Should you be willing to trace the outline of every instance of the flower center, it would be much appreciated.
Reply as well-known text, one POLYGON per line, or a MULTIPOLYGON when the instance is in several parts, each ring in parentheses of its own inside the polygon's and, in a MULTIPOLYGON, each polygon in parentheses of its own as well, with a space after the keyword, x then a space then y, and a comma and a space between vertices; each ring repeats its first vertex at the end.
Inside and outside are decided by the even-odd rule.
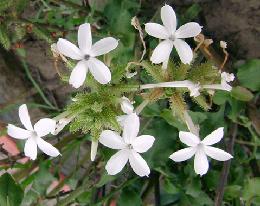
POLYGON ((203 143, 200 143, 197 145, 198 149, 203 149, 204 145, 203 147, 203 143))
POLYGON ((36 136, 38 136, 36 131, 32 131, 32 133, 31 137, 35 139, 38 137, 36 136))
POLYGON ((85 56, 84 54, 84 58, 87 62, 89 60, 90 56, 91 55, 86 54, 85 56))
POLYGON ((129 149, 133 149, 133 148, 132 144, 128 144, 127 147, 129 149))
POLYGON ((171 36, 170 34, 169 40, 174 41, 175 41, 176 38, 174 34, 172 34, 171 36))

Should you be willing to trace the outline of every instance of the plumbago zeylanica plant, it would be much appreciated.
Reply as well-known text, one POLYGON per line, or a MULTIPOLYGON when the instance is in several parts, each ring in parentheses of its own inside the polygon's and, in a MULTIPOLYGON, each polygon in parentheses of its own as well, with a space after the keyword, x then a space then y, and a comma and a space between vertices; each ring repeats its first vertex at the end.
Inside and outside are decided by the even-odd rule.
MULTIPOLYGON (((106 162, 104 167, 108 175, 115 175, 121 172, 125 166, 129 172, 129 164, 136 175, 142 177, 150 175, 150 168, 143 155, 158 141, 158 137, 143 133, 141 121, 142 113, 148 105, 158 102, 164 102, 165 108, 171 109, 171 114, 176 120, 177 129, 183 128, 179 131, 179 140, 185 145, 177 151, 173 150, 169 157, 174 166, 194 157, 194 172, 200 176, 205 175, 209 168, 209 159, 224 161, 231 159, 232 155, 219 148, 215 144, 221 141, 224 136, 224 127, 215 128, 211 133, 204 136, 200 135, 200 126, 195 123, 191 115, 192 108, 198 108, 208 111, 211 107, 210 101, 216 90, 223 90, 229 92, 233 89, 230 84, 234 79, 234 75, 223 71, 224 63, 220 67, 212 61, 202 61, 198 58, 199 48, 204 42, 200 42, 202 27, 198 23, 190 22, 178 27, 176 16, 172 6, 164 5, 160 10, 162 24, 150 22, 145 24, 145 32, 150 36, 160 40, 150 56, 143 53, 141 60, 136 62, 129 62, 126 69, 114 64, 112 60, 104 57, 101 61, 101 56, 118 49, 119 39, 108 37, 96 41, 92 38, 91 27, 89 23, 81 24, 78 29, 77 39, 78 45, 73 44, 68 39, 59 38, 57 43, 51 45, 51 49, 55 58, 60 58, 71 71, 69 77, 63 77, 63 81, 67 82, 73 87, 79 90, 61 114, 53 118, 42 118, 32 126, 27 106, 24 104, 19 107, 19 115, 23 128, 18 127, 12 124, 7 125, 7 133, 13 138, 25 140, 24 154, 32 160, 36 160, 38 147, 43 153, 55 158, 63 153, 42 138, 47 135, 58 135, 67 125, 72 133, 90 134, 91 140, 91 146, 90 157, 91 161, 96 161, 96 156, 104 150, 110 152, 106 147, 117 151, 106 162), (185 41, 186 38, 193 38, 199 42, 197 48, 193 50, 185 41), (177 52, 179 59, 174 60, 170 57, 172 52, 177 52), (146 82, 139 80, 142 72, 142 78, 146 82)), ((136 17, 131 23, 138 29, 144 48, 143 33, 136 17)), ((61 204, 68 205, 77 195, 71 197, 61 204)), ((222 41, 220 45, 225 54, 226 43, 222 41)), ((87 188, 81 186, 81 191, 87 188)), ((167 138, 171 138, 170 132, 167 138)), ((164 148, 159 148, 163 152, 164 148)))
POLYGON ((55 157, 60 154, 58 150, 41 138, 49 133, 57 134, 69 123, 71 132, 81 131, 85 133, 90 132, 92 138, 91 159, 94 162, 99 142, 105 146, 119 151, 111 157, 106 166, 107 174, 114 175, 121 171, 128 161, 136 174, 140 176, 149 176, 151 170, 139 153, 146 152, 153 144, 156 138, 149 135, 138 136, 140 124, 139 112, 151 101, 156 101, 164 98, 169 99, 170 105, 175 115, 187 124, 188 131, 179 131, 179 140, 190 147, 173 153, 169 158, 176 162, 180 162, 189 159, 194 155, 194 169, 197 174, 202 175, 206 174, 209 168, 207 156, 220 161, 228 160, 233 157, 224 151, 211 146, 221 140, 224 135, 224 128, 218 128, 202 140, 199 136, 199 125, 194 125, 188 113, 188 107, 183 97, 187 93, 199 104, 203 105, 205 101, 202 92, 221 90, 231 91, 232 87, 227 83, 234 80, 234 75, 220 71, 209 62, 193 68, 193 53, 191 47, 182 39, 186 38, 195 37, 200 34, 202 28, 199 24, 192 22, 186 24, 177 29, 177 22, 175 12, 168 4, 161 8, 161 17, 163 24, 151 23, 145 24, 145 29, 148 34, 162 40, 155 49, 150 59, 152 63, 157 64, 162 63, 162 67, 143 61, 137 64, 144 67, 157 83, 152 84, 128 83, 119 80, 124 76, 115 70, 114 75, 120 82, 114 84, 109 67, 96 57, 106 54, 118 46, 118 40, 112 37, 106 37, 94 43, 92 42, 91 27, 89 23, 80 25, 78 31, 78 47, 66 39, 60 38, 53 48, 57 55, 61 55, 63 59, 67 57, 77 61, 69 77, 69 82, 73 87, 78 88, 87 84, 91 91, 77 94, 64 113, 53 119, 44 118, 38 121, 33 128, 26 105, 19 106, 19 117, 26 130, 10 124, 8 126, 8 135, 18 139, 26 139, 24 150, 26 156, 33 160, 37 158, 37 145, 45 154, 55 157), (146 91, 144 100, 135 110, 128 98, 122 95, 129 93, 139 92, 142 90, 146 91), (178 67, 169 61, 170 54, 174 46, 182 62, 178 67), (122 111, 126 113, 124 116, 120 115, 122 111))

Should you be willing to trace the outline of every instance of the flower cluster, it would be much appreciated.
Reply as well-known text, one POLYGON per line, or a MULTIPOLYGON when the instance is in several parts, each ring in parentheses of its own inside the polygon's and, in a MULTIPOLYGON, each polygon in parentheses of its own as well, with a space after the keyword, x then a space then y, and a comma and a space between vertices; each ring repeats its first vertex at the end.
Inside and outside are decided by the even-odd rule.
MULTIPOLYGON (((91 160, 94 161, 97 152, 98 142, 105 146, 119 151, 113 155, 107 163, 105 167, 109 175, 114 175, 120 172, 129 160, 130 165, 135 173, 140 176, 147 176, 151 173, 149 167, 140 154, 149 150, 154 143, 155 139, 152 135, 144 135, 138 136, 140 124, 140 119, 131 101, 126 97, 122 97, 120 101, 121 108, 125 115, 117 116, 117 120, 122 129, 122 137, 119 133, 112 130, 102 130, 98 141, 93 141, 91 149, 91 160)), ((91 27, 88 22, 79 26, 78 33, 78 47, 72 43, 65 39, 60 38, 55 46, 57 52, 61 55, 78 61, 75 67, 70 74, 69 82, 74 88, 78 88, 84 84, 88 71, 92 74, 95 80, 101 84, 108 84, 111 80, 111 73, 107 65, 106 65, 96 57, 107 53, 115 49, 118 45, 118 40, 112 37, 103 38, 92 45, 92 40, 91 27)), ((163 63, 162 68, 166 70, 173 46, 175 47, 181 61, 185 64, 191 64, 193 57, 193 51, 183 39, 197 36, 201 31, 201 27, 198 23, 192 22, 185 24, 176 30, 177 22, 175 12, 168 4, 161 8, 161 17, 163 25, 155 23, 149 23, 145 24, 145 29, 148 34, 152 36, 163 40, 159 44, 155 49, 150 59, 152 63, 157 64, 163 63)), ((11 124, 8 125, 7 130, 8 134, 13 137, 19 139, 26 139, 24 150, 25 155, 34 161, 37 156, 37 147, 46 154, 52 157, 56 157, 60 154, 58 150, 41 138, 49 134, 56 135, 68 124, 75 118, 76 114, 63 115, 62 117, 51 119, 47 118, 41 119, 32 127, 26 104, 19 107, 19 115, 21 122, 26 129, 19 128, 11 124)), ((194 162, 194 169, 197 174, 204 175, 208 170, 209 166, 207 156, 220 161, 224 161, 229 160, 232 156, 220 149, 210 146, 222 140, 224 132, 222 127, 215 130, 201 141, 197 129, 193 125, 191 128, 192 120, 188 115, 186 124, 191 132, 180 131, 179 136, 181 141, 190 147, 180 150, 172 154, 169 158, 177 162, 183 161, 188 159, 195 155, 194 162)), ((199 82, 193 82, 189 80, 166 82, 160 82, 156 84, 150 84, 140 85, 140 89, 146 89, 163 87, 180 88, 187 88, 190 92, 190 96, 196 97, 200 95, 200 90, 204 89, 209 90, 222 90, 231 91, 232 87, 228 83, 234 80, 234 75, 222 71, 220 84, 203 85, 199 82)))

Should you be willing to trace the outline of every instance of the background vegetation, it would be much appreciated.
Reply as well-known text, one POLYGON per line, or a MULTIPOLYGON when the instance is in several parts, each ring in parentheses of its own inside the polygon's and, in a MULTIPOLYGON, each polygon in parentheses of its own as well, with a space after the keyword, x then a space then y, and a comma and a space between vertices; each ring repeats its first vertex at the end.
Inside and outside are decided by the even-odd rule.
MULTIPOLYGON (((219 40, 228 41, 229 60, 224 69, 235 74, 237 87, 230 93, 217 91, 212 99, 205 100, 206 105, 197 106, 191 98, 184 99, 192 109, 191 115, 196 124, 200 124, 202 137, 221 126, 225 127, 225 137, 221 146, 234 156, 234 160, 223 163, 211 160, 209 172, 201 178, 194 173, 192 160, 178 165, 167 158, 171 153, 184 147, 178 140, 178 131, 184 127, 168 108, 167 101, 161 100, 150 104, 141 112, 142 122, 141 133, 155 135, 156 141, 152 149, 143 156, 152 170, 150 178, 138 178, 128 168, 116 176, 108 176, 104 170, 105 163, 111 155, 111 150, 101 148, 96 162, 90 162, 90 135, 83 135, 79 132, 71 134, 68 130, 55 137, 48 138, 61 150, 63 155, 52 161, 42 154, 36 161, 22 163, 23 153, 12 154, 3 144, 0 148, 2 155, 0 162, 2 175, 0 179, 0 206, 37 205, 120 205, 124 206, 143 205, 192 205, 196 206, 211 205, 260 205, 259 153, 260 135, 259 115, 260 67, 259 50, 252 52, 241 45, 241 50, 233 45, 240 44, 239 39, 232 38, 222 39, 215 37, 210 25, 203 28, 204 34, 215 40, 208 49, 214 54, 211 60, 217 64, 224 57, 219 45, 219 40), (207 105, 212 106, 208 113, 207 105), (243 49, 248 52, 241 53, 243 49)), ((165 2, 158 1, 112 0, 85 1, 77 0, 1 0, 0 5, 1 80, 0 85, 0 114, 3 139, 6 134, 5 126, 9 121, 18 122, 17 109, 21 103, 27 103, 34 112, 32 116, 36 119, 43 115, 53 117, 59 114, 76 92, 65 85, 69 72, 52 54, 49 46, 61 36, 76 42, 77 36, 77 26, 85 22, 91 23, 94 40, 110 35, 121 40, 119 47, 109 56, 104 57, 106 61, 113 60, 115 67, 113 72, 124 71, 129 61, 139 61, 143 48, 138 32, 131 24, 132 17, 137 16, 142 27, 146 21, 160 22, 159 9, 165 2)), ((179 25, 191 21, 198 21, 202 25, 207 24, 207 16, 215 11, 209 9, 202 3, 170 1, 179 16, 179 25)), ((145 35, 144 37, 146 44, 148 57, 158 41, 145 35)), ((148 82, 153 79, 142 69, 137 76, 141 82, 148 82)), ((138 105, 143 97, 140 93, 135 100, 138 105)), ((247 7, 252 7, 252 1, 248 1, 247 7)), ((21 142, 17 142, 18 148, 23 148, 21 142)), ((223 31, 227 28, 223 22, 223 31)), ((195 49, 195 42, 190 41, 195 49)), ((225 6, 209 2, 213 5, 225 6)), ((248 31, 248 39, 252 38, 248 31)), ((252 51, 258 48, 251 47, 252 51)), ((179 59, 175 53, 174 58, 179 59)))

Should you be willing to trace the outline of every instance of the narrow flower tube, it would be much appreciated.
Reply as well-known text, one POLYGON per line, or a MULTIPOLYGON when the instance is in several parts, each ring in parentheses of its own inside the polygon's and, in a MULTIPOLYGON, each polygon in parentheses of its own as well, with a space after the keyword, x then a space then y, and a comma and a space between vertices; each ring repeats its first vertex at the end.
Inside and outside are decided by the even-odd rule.
POLYGON ((74 118, 74 116, 70 117, 65 117, 58 120, 54 131, 51 133, 54 135, 56 135, 63 130, 65 126, 69 124, 74 118))
POLYGON ((234 74, 230 73, 222 72, 221 75, 221 84, 199 85, 201 84, 199 83, 194 83, 189 80, 179 81, 167 82, 163 82, 155 84, 150 84, 140 85, 140 89, 144 89, 161 88, 167 88, 165 87, 174 88, 188 88, 190 91, 190 96, 196 97, 200 95, 200 89, 204 89, 219 90, 231 91, 232 89, 232 87, 227 83, 234 80, 234 74))
POLYGON ((192 119, 188 113, 188 111, 185 111, 184 114, 184 119, 188 128, 190 131, 192 133, 197 136, 199 136, 199 125, 195 125, 192 120, 192 119))
POLYGON ((188 88, 190 91, 190 95, 196 97, 200 95, 199 91, 200 87, 200 85, 199 84, 195 84, 192 82, 188 80, 183 80, 185 81, 179 81, 167 82, 163 82, 156 84, 149 84, 141 85, 140 88, 141 89, 161 88, 167 87, 174 88, 188 88))
POLYGON ((91 146, 91 161, 94 161, 97 153, 98 143, 98 141, 92 141, 91 146))

